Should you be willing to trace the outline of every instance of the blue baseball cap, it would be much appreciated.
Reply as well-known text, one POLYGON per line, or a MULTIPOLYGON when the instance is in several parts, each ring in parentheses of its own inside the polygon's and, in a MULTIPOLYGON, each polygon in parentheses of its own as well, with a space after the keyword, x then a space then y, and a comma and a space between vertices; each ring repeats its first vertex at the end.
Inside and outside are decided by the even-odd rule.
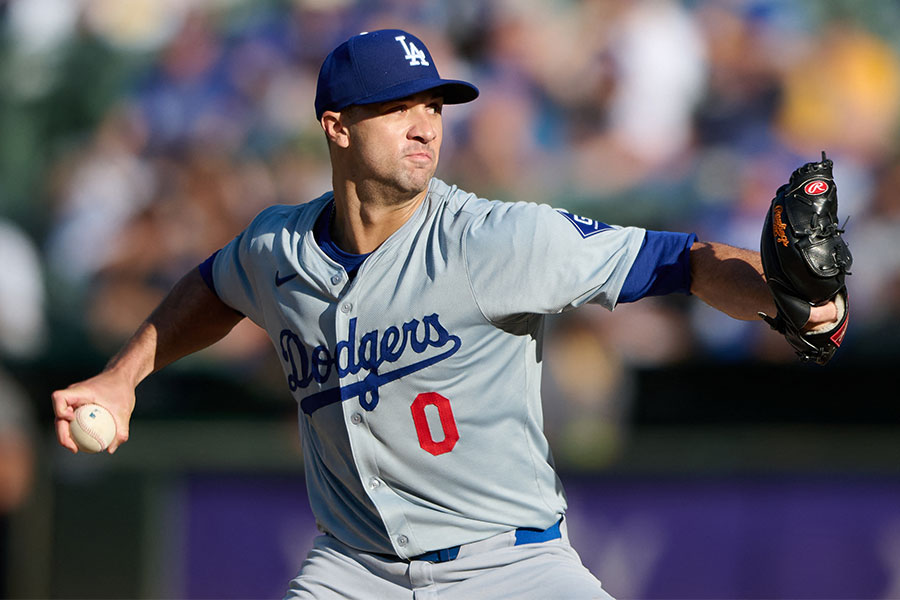
POLYGON ((441 79, 431 55, 424 43, 418 38, 407 32, 395 28, 362 33, 351 38, 334 49, 326 58, 319 72, 315 102, 316 117, 320 119, 325 110, 338 111, 355 104, 370 104, 403 98, 428 90, 439 89, 445 104, 465 103, 475 99, 480 93, 475 86, 465 81, 441 79))

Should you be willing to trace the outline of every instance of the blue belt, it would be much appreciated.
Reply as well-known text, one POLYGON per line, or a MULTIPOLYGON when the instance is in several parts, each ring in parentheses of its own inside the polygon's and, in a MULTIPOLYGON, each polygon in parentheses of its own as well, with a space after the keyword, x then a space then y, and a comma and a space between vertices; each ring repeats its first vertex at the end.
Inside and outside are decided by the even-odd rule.
MULTIPOLYGON (((560 526, 562 519, 561 519, 549 528, 543 530, 534 528, 519 528, 515 530, 515 546, 534 543, 539 543, 561 538, 560 526)), ((461 548, 458 544, 457 546, 429 552, 413 557, 409 560, 436 562, 436 563, 451 561, 457 558, 461 548)))

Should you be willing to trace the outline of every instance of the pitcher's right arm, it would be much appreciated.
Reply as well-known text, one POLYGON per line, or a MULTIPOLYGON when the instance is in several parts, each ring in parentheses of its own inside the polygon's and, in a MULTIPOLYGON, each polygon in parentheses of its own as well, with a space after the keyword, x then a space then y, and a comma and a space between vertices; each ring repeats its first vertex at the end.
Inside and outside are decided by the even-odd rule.
POLYGON ((193 269, 178 282, 160 304, 140 326, 124 346, 98 375, 52 393, 52 398, 57 435, 60 445, 76 453, 77 447, 71 437, 69 428, 76 408, 84 404, 100 404, 111 412, 116 422, 117 434, 109 449, 110 454, 128 439, 130 418, 135 406, 135 388, 148 375, 181 358, 211 345, 221 339, 244 317, 226 304, 210 289, 197 268, 193 269))

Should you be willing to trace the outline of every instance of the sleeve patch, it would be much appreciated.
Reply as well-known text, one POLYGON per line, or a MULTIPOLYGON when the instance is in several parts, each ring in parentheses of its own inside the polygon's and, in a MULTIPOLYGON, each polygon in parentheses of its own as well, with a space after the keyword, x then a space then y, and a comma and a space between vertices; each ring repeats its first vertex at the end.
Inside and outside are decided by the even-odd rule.
POLYGON ((585 217, 578 216, 562 209, 556 209, 558 213, 568 220, 578 231, 582 238, 587 238, 608 229, 612 229, 610 225, 585 217))

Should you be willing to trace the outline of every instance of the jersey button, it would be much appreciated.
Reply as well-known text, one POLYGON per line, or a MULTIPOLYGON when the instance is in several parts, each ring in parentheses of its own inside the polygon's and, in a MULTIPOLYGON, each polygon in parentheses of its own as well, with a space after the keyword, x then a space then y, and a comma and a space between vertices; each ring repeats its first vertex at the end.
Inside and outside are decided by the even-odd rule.
POLYGON ((369 485, 372 490, 376 489, 381 486, 381 481, 377 478, 372 477, 374 478, 370 479, 369 485))
POLYGON ((349 313, 352 309, 352 304, 348 302, 341 305, 340 309, 344 314, 349 313))
POLYGON ((354 413, 351 417, 351 422, 356 425, 360 424, 362 421, 362 416, 358 413, 354 413))
POLYGON ((335 285, 339 284, 342 280, 343 278, 341 274, 334 274, 331 278, 331 282, 334 286, 335 285))
POLYGON ((404 547, 407 545, 409 541, 408 537, 404 535, 400 535, 397 539, 397 544, 402 547, 404 547))

